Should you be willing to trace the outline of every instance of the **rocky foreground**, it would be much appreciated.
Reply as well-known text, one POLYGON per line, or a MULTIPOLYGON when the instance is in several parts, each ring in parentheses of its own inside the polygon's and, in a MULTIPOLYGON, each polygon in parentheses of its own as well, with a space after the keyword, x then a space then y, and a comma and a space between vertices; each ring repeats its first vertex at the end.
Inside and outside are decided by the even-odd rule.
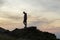
POLYGON ((49 33, 47 32, 43 32, 37 29, 35 26, 33 26, 29 27, 20 29, 16 28, 16 29, 12 31, 6 30, 2 28, 0 28, 0 40, 60 40, 60 39, 57 39, 55 34, 49 33))

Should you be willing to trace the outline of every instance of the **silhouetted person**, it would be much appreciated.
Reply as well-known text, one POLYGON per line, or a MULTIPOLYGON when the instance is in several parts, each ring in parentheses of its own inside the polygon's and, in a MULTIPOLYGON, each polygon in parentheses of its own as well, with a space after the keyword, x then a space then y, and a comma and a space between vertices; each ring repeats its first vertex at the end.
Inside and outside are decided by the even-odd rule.
POLYGON ((27 13, 23 12, 24 16, 24 18, 23 22, 25 26, 24 28, 27 28, 27 13))

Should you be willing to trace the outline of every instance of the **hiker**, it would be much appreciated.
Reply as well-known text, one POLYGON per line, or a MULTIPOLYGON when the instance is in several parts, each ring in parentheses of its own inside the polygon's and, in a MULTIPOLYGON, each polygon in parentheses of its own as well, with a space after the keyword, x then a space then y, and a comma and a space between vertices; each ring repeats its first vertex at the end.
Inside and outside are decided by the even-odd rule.
POLYGON ((23 28, 27 28, 27 14, 24 10, 23 12, 24 16, 23 24, 24 22, 25 27, 23 28))

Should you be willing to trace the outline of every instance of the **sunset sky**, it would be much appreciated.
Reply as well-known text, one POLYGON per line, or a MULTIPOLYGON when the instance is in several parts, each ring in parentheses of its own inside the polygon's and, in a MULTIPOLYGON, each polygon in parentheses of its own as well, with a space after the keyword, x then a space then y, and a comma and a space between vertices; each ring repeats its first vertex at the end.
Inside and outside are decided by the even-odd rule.
POLYGON ((28 26, 37 26, 38 29, 45 31, 51 32, 56 34, 59 39, 60 37, 60 30, 59 32, 60 28, 60 0, 0 0, 0 27, 2 27, 6 29, 12 30, 16 28, 23 28, 24 27, 23 22, 23 11, 25 11, 28 15, 28 26))

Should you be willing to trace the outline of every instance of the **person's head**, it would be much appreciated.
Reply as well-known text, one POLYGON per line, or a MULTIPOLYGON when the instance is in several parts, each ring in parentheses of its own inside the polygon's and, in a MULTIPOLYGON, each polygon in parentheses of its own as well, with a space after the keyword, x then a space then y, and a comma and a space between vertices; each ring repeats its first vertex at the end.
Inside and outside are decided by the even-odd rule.
POLYGON ((25 11, 23 11, 23 14, 25 14, 25 11))

